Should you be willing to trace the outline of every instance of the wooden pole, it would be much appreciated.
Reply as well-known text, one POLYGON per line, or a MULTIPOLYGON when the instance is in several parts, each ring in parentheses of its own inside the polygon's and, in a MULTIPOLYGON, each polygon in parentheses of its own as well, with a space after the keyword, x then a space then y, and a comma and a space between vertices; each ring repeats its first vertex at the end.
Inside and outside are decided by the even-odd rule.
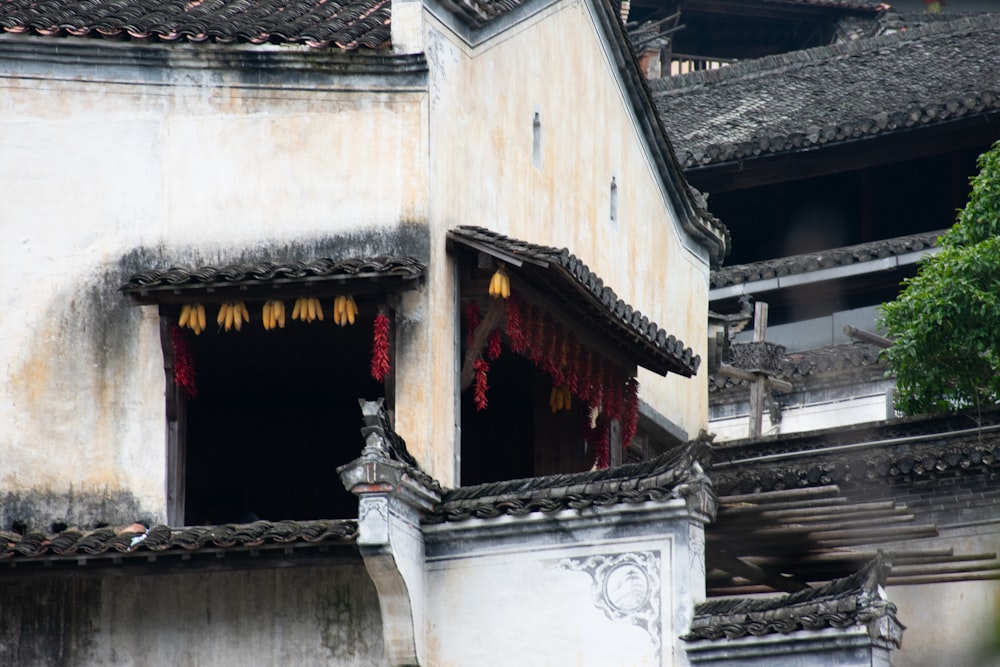
MULTIPOLYGON (((749 438, 756 438, 761 436, 766 379, 762 373, 756 373, 757 377, 751 385, 750 394, 749 429, 749 438)), ((755 316, 753 341, 759 343, 765 341, 768 315, 768 303, 757 301, 755 305, 755 316)))

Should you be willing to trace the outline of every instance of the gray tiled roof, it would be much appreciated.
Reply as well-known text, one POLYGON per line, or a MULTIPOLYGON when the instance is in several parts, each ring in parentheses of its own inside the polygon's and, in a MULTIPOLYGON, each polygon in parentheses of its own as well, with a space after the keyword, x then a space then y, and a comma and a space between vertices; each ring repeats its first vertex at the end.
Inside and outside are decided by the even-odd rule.
POLYGON ((520 516, 535 512, 551 513, 569 509, 579 510, 589 507, 662 500, 696 495, 700 492, 709 495, 701 500, 710 500, 711 508, 704 508, 714 515, 714 494, 703 470, 710 455, 710 438, 702 437, 648 461, 579 473, 547 476, 491 483, 452 489, 445 493, 440 504, 423 521, 432 524, 476 518, 486 519, 507 515, 520 516))
MULTIPOLYGON (((867 343, 849 343, 838 345, 832 345, 801 352, 788 353, 780 362, 778 372, 774 377, 793 382, 811 376, 840 373, 846 371, 856 371, 863 368, 873 368, 880 377, 888 368, 887 363, 881 356, 882 349, 867 343)), ((749 387, 749 382, 714 373, 709 380, 709 391, 714 393, 735 387, 749 387)))
POLYGON ((869 484, 871 480, 895 481, 929 479, 958 475, 976 475, 1000 469, 1000 411, 978 413, 908 418, 716 444, 713 450, 713 481, 720 494, 768 492, 781 489, 814 487, 834 483, 844 486, 869 484))
POLYGON ((132 275, 120 290, 138 298, 151 293, 240 286, 275 284, 288 285, 313 283, 332 280, 382 278, 390 277, 408 280, 422 277, 426 267, 422 261, 411 257, 397 257, 385 255, 371 258, 352 258, 340 260, 321 258, 312 260, 278 263, 268 261, 248 264, 234 264, 223 267, 175 267, 149 270, 132 275))
POLYGON ((261 521, 245 524, 175 527, 160 525, 146 529, 138 524, 122 528, 105 527, 87 531, 70 528, 54 534, 32 532, 22 535, 12 532, 0 531, 0 565, 14 561, 76 560, 82 558, 144 558, 148 556, 187 553, 203 550, 238 550, 259 549, 282 545, 306 545, 325 546, 354 543, 357 532, 357 522, 352 520, 261 521))
POLYGON ((892 238, 814 252, 726 267, 711 272, 711 288, 717 288, 763 280, 865 262, 927 250, 936 246, 938 238, 944 230, 892 238))
POLYGON ((343 50, 388 48, 390 41, 391 0, 205 0, 198 2, 183 0, 20 0, 3 0, 0 4, 0 29, 12 33, 28 33, 47 36, 103 37, 117 39, 185 40, 190 42, 302 44, 312 47, 335 47, 343 50))
POLYGON ((899 647, 899 639, 903 626, 895 619, 896 607, 885 599, 879 589, 884 582, 889 568, 881 559, 877 559, 853 575, 832 581, 825 585, 774 598, 730 598, 706 601, 697 605, 690 632, 683 637, 686 641, 732 639, 750 635, 785 634, 801 630, 819 630, 827 628, 845 628, 856 625, 867 626, 878 619, 888 619, 894 627, 886 628, 887 632, 878 638, 892 641, 899 647))
POLYGON ((523 273, 528 282, 532 282, 528 277, 532 271, 545 273, 545 279, 532 284, 539 288, 544 283, 554 286, 565 304, 578 298, 581 293, 586 295, 586 306, 601 312, 604 320, 609 320, 635 344, 630 346, 641 356, 637 361, 648 368, 665 374, 669 370, 687 376, 695 375, 702 361, 692 350, 624 301, 578 258, 567 250, 521 241, 480 227, 462 226, 449 231, 449 236, 459 243, 493 249, 524 261, 525 266, 511 271, 516 274, 523 273))
POLYGON ((762 58, 710 71, 704 71, 650 82, 658 111, 676 146, 678 158, 686 169, 823 146, 966 118, 1000 112, 1000 40, 1000 15, 982 15, 840 44, 762 58))

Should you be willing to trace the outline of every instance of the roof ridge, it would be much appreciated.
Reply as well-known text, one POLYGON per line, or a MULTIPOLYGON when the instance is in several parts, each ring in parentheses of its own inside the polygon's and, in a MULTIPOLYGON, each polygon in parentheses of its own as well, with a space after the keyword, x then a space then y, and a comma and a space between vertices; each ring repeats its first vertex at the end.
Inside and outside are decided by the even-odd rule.
POLYGON ((682 94, 705 85, 720 84, 736 79, 752 78, 805 67, 841 57, 848 58, 864 54, 890 46, 899 46, 919 39, 951 36, 964 32, 976 32, 985 28, 1000 25, 1000 13, 985 13, 910 29, 904 29, 871 37, 864 37, 856 40, 784 53, 765 56, 757 59, 741 61, 718 69, 697 71, 649 81, 654 95, 682 94))
MULTIPOLYGON (((713 287, 721 286, 719 281, 724 281, 726 276, 743 272, 759 267, 788 263, 793 263, 797 260, 805 260, 822 256, 849 254, 859 251, 870 251, 888 245, 912 247, 912 242, 916 241, 928 247, 936 245, 936 240, 948 230, 935 230, 930 231, 849 245, 823 249, 809 252, 748 262, 726 266, 711 272, 711 283, 713 287)), ((815 269, 829 268, 822 264, 815 269)))

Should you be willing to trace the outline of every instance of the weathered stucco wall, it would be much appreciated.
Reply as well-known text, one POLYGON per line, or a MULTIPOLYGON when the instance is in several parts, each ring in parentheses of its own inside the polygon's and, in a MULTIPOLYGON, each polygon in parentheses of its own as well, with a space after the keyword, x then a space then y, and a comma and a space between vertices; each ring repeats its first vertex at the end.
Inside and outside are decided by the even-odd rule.
POLYGON ((361 563, 334 567, 281 569, 210 573, 125 575, 120 576, 7 579, 0 581, 0 664, 27 667, 79 667, 99 665, 233 667, 248 665, 388 665, 383 654, 381 622, 375 590, 361 563))
MULTIPOLYGON (((431 220, 436 231, 464 224, 480 225, 528 241, 570 249, 624 299, 706 358, 708 262, 683 246, 685 240, 651 164, 615 65, 609 58, 587 1, 567 0, 553 4, 478 46, 472 46, 432 15, 428 23, 427 47, 431 68, 431 220), (617 187, 617 219, 611 220, 611 180, 617 187), (536 151, 534 121, 537 113, 539 142, 536 151)), ((707 425, 707 375, 703 369, 693 380, 671 374, 667 379, 643 371, 640 376, 642 398, 693 436, 707 425)), ((453 302, 435 299, 433 306, 442 319, 455 317, 453 302)))
MULTIPOLYGON (((238 51, 187 45, 153 48, 92 43, 83 47, 70 43, 53 63, 8 55, 0 90, 0 181, 6 194, 0 214, 0 277, 6 286, 0 301, 0 481, 4 529, 15 519, 44 527, 51 520, 82 524, 165 519, 165 436, 162 357, 155 308, 131 308, 116 290, 131 273, 144 269, 253 260, 359 256, 396 252, 427 256, 426 106, 422 74, 399 76, 274 67, 239 65, 238 51), (67 63, 83 53, 92 64, 67 63)), ((429 404, 418 394, 411 410, 429 413, 429 404)), ((406 385, 408 365, 400 369, 399 384, 406 385)), ((428 446, 418 438, 414 450, 428 446)))
POLYGON ((687 664, 680 636, 689 628, 695 603, 704 598, 704 536, 701 520, 690 516, 683 500, 578 512, 574 510, 546 516, 508 517, 506 524, 475 520, 424 528, 427 545, 427 664, 442 667, 521 665, 534 667, 563 666, 675 666, 687 664))

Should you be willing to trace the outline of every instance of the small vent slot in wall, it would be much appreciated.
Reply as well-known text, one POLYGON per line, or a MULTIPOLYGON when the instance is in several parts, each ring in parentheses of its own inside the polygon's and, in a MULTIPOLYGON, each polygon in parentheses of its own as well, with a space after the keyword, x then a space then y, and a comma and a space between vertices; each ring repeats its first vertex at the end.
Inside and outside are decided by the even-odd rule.
POLYGON ((532 163, 534 167, 539 168, 541 167, 542 160, 541 151, 541 127, 540 116, 538 112, 535 112, 532 123, 532 163))
POLYGON ((614 177, 612 176, 610 188, 610 216, 609 216, 612 227, 617 228, 619 215, 618 206, 618 186, 614 177))

